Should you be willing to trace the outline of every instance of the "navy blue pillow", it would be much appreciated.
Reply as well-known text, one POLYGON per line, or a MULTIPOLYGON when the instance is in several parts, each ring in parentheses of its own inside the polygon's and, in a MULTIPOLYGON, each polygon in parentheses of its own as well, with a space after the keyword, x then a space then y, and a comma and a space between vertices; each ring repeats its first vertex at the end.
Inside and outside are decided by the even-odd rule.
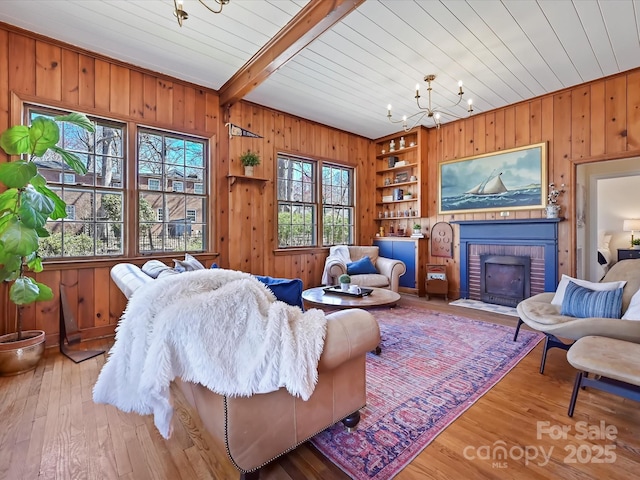
POLYGON ((365 256, 360 259, 356 261, 347 264, 347 274, 351 275, 368 274, 373 274, 377 273, 377 271, 369 256, 365 256))
POLYGON ((298 279, 289 279, 275 278, 268 276, 261 276, 255 275, 255 278, 263 283, 273 292, 277 299, 293 306, 297 306, 304 310, 302 298, 303 284, 302 280, 298 279))
POLYGON ((622 304, 623 288, 605 291, 596 291, 580 286, 573 282, 569 282, 565 291, 560 314, 580 318, 589 318, 593 317, 606 318, 620 318, 622 304))
POLYGON ((216 263, 211 263, 213 264, 209 267, 212 269, 216 269, 219 268, 218 264, 216 263))

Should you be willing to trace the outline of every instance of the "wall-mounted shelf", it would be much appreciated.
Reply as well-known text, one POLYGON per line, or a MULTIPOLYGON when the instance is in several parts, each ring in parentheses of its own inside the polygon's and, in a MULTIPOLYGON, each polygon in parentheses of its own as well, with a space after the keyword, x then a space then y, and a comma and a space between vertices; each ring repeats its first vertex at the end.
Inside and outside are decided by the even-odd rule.
POLYGON ((405 182, 391 183, 387 185, 379 186, 376 187, 377 190, 380 190, 394 188, 401 186, 415 185, 419 182, 417 180, 415 181, 409 181, 405 182))
POLYGON ((397 149, 393 151, 387 151, 383 154, 379 154, 375 157, 379 159, 385 158, 391 156, 397 155, 401 153, 404 153, 415 150, 419 147, 416 145, 412 146, 414 147, 408 146, 406 147, 401 149, 397 149))
POLYGON ((416 163, 406 163, 403 165, 395 166, 390 168, 386 168, 381 170, 379 170, 375 173, 379 174, 383 174, 391 171, 395 171, 399 170, 408 169, 413 167, 417 167, 419 165, 416 163))
POLYGON ((227 175, 229 182, 229 190, 231 193, 233 185, 239 182, 247 182, 262 183, 261 188, 263 191, 269 179, 257 177, 254 176, 236 175, 227 175))

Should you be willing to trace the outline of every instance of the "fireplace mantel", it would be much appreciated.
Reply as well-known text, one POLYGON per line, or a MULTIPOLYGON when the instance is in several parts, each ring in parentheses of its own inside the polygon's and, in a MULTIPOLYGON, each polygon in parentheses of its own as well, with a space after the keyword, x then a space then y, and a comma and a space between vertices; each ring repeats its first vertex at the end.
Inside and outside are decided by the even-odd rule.
POLYGON ((555 291, 557 286, 558 268, 558 224, 563 218, 541 219, 534 219, 451 221, 460 227, 460 291, 462 298, 469 298, 469 246, 481 244, 508 245, 529 245, 542 246, 544 250, 544 263, 545 267, 544 280, 544 291, 555 291))

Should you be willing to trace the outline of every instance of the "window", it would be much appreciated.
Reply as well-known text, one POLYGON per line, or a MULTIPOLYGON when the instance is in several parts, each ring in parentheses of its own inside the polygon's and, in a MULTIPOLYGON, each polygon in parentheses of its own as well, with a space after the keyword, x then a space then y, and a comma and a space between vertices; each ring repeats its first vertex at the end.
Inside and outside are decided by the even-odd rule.
POLYGON ((65 209, 66 211, 66 216, 67 214, 66 220, 75 220, 75 205, 66 205, 65 209))
POLYGON ((201 183, 194 183, 194 193, 199 194, 203 194, 204 192, 203 184, 201 183))
POLYGON ((348 244, 353 243, 354 233, 353 177, 353 169, 325 164, 322 168, 322 182, 323 224, 323 245, 348 244))
MULTIPOLYGON (((88 169, 86 175, 76 175, 58 154, 49 151, 36 162, 40 172, 46 179, 49 187, 65 201, 67 218, 47 222, 46 227, 51 236, 41 238, 39 253, 43 258, 80 257, 123 254, 123 208, 124 190, 113 181, 115 177, 121 179, 124 161, 123 141, 126 127, 122 124, 91 117, 97 129, 93 134, 66 122, 59 122, 60 132, 59 145, 76 154, 88 169)), ((68 113, 25 104, 26 122, 31 123, 37 116, 52 117, 68 113)))
POLYGON ((158 191, 160 190, 160 180, 158 179, 149 178, 147 181, 147 185, 149 190, 153 190, 158 191))
POLYGON ((332 164, 278 154, 277 188, 278 208, 278 248, 297 247, 325 246, 339 243, 352 244, 354 233, 353 178, 353 169, 332 164), (318 211, 322 211, 322 218, 318 219, 318 211), (318 169, 322 173, 319 179, 317 174, 318 169), (320 191, 322 202, 317 198, 320 191), (322 224, 322 233, 319 231, 322 224))
POLYGON ((178 134, 140 128, 138 132, 138 161, 137 165, 138 183, 139 253, 158 251, 206 251, 205 224, 203 223, 208 216, 209 199, 195 188, 196 184, 205 185, 207 177, 206 157, 207 143, 203 140, 178 134), (184 188, 184 181, 194 184, 193 192, 184 188))
POLYGON ((75 184, 76 182, 76 178, 75 174, 65 173, 62 175, 61 183, 71 184, 75 184))

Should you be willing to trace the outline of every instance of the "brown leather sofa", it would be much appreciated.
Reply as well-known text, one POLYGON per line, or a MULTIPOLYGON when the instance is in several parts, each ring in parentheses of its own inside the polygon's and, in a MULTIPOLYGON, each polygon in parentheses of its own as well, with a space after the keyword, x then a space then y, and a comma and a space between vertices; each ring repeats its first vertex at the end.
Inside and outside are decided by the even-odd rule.
MULTIPOLYGON (((365 256, 369 256, 372 262, 376 266, 377 273, 355 275, 351 275, 351 283, 361 286, 369 287, 386 288, 398 293, 399 281, 399 277, 406 272, 406 266, 402 261, 379 256, 379 247, 375 246, 348 246, 349 254, 352 262, 359 260, 365 256)), ((334 285, 338 284, 338 279, 340 275, 347 273, 347 268, 346 263, 336 258, 328 257, 325 263, 325 272, 326 270, 329 285, 334 285)))
MULTIPOLYGON (((175 383, 198 414, 203 424, 216 443, 215 447, 225 450, 234 466, 241 472, 241 478, 258 478, 260 467, 291 450, 316 434, 339 421, 343 421, 347 427, 353 427, 359 422, 359 411, 366 403, 365 363, 366 353, 376 348, 380 339, 378 323, 370 313, 360 309, 348 309, 327 315, 327 329, 324 346, 318 365, 318 379, 314 392, 307 402, 293 396, 283 388, 273 392, 245 397, 231 397, 217 394, 201 385, 177 379, 175 383)), ((111 277, 128 298, 140 285, 153 280, 133 264, 118 264, 111 269, 111 277)))

